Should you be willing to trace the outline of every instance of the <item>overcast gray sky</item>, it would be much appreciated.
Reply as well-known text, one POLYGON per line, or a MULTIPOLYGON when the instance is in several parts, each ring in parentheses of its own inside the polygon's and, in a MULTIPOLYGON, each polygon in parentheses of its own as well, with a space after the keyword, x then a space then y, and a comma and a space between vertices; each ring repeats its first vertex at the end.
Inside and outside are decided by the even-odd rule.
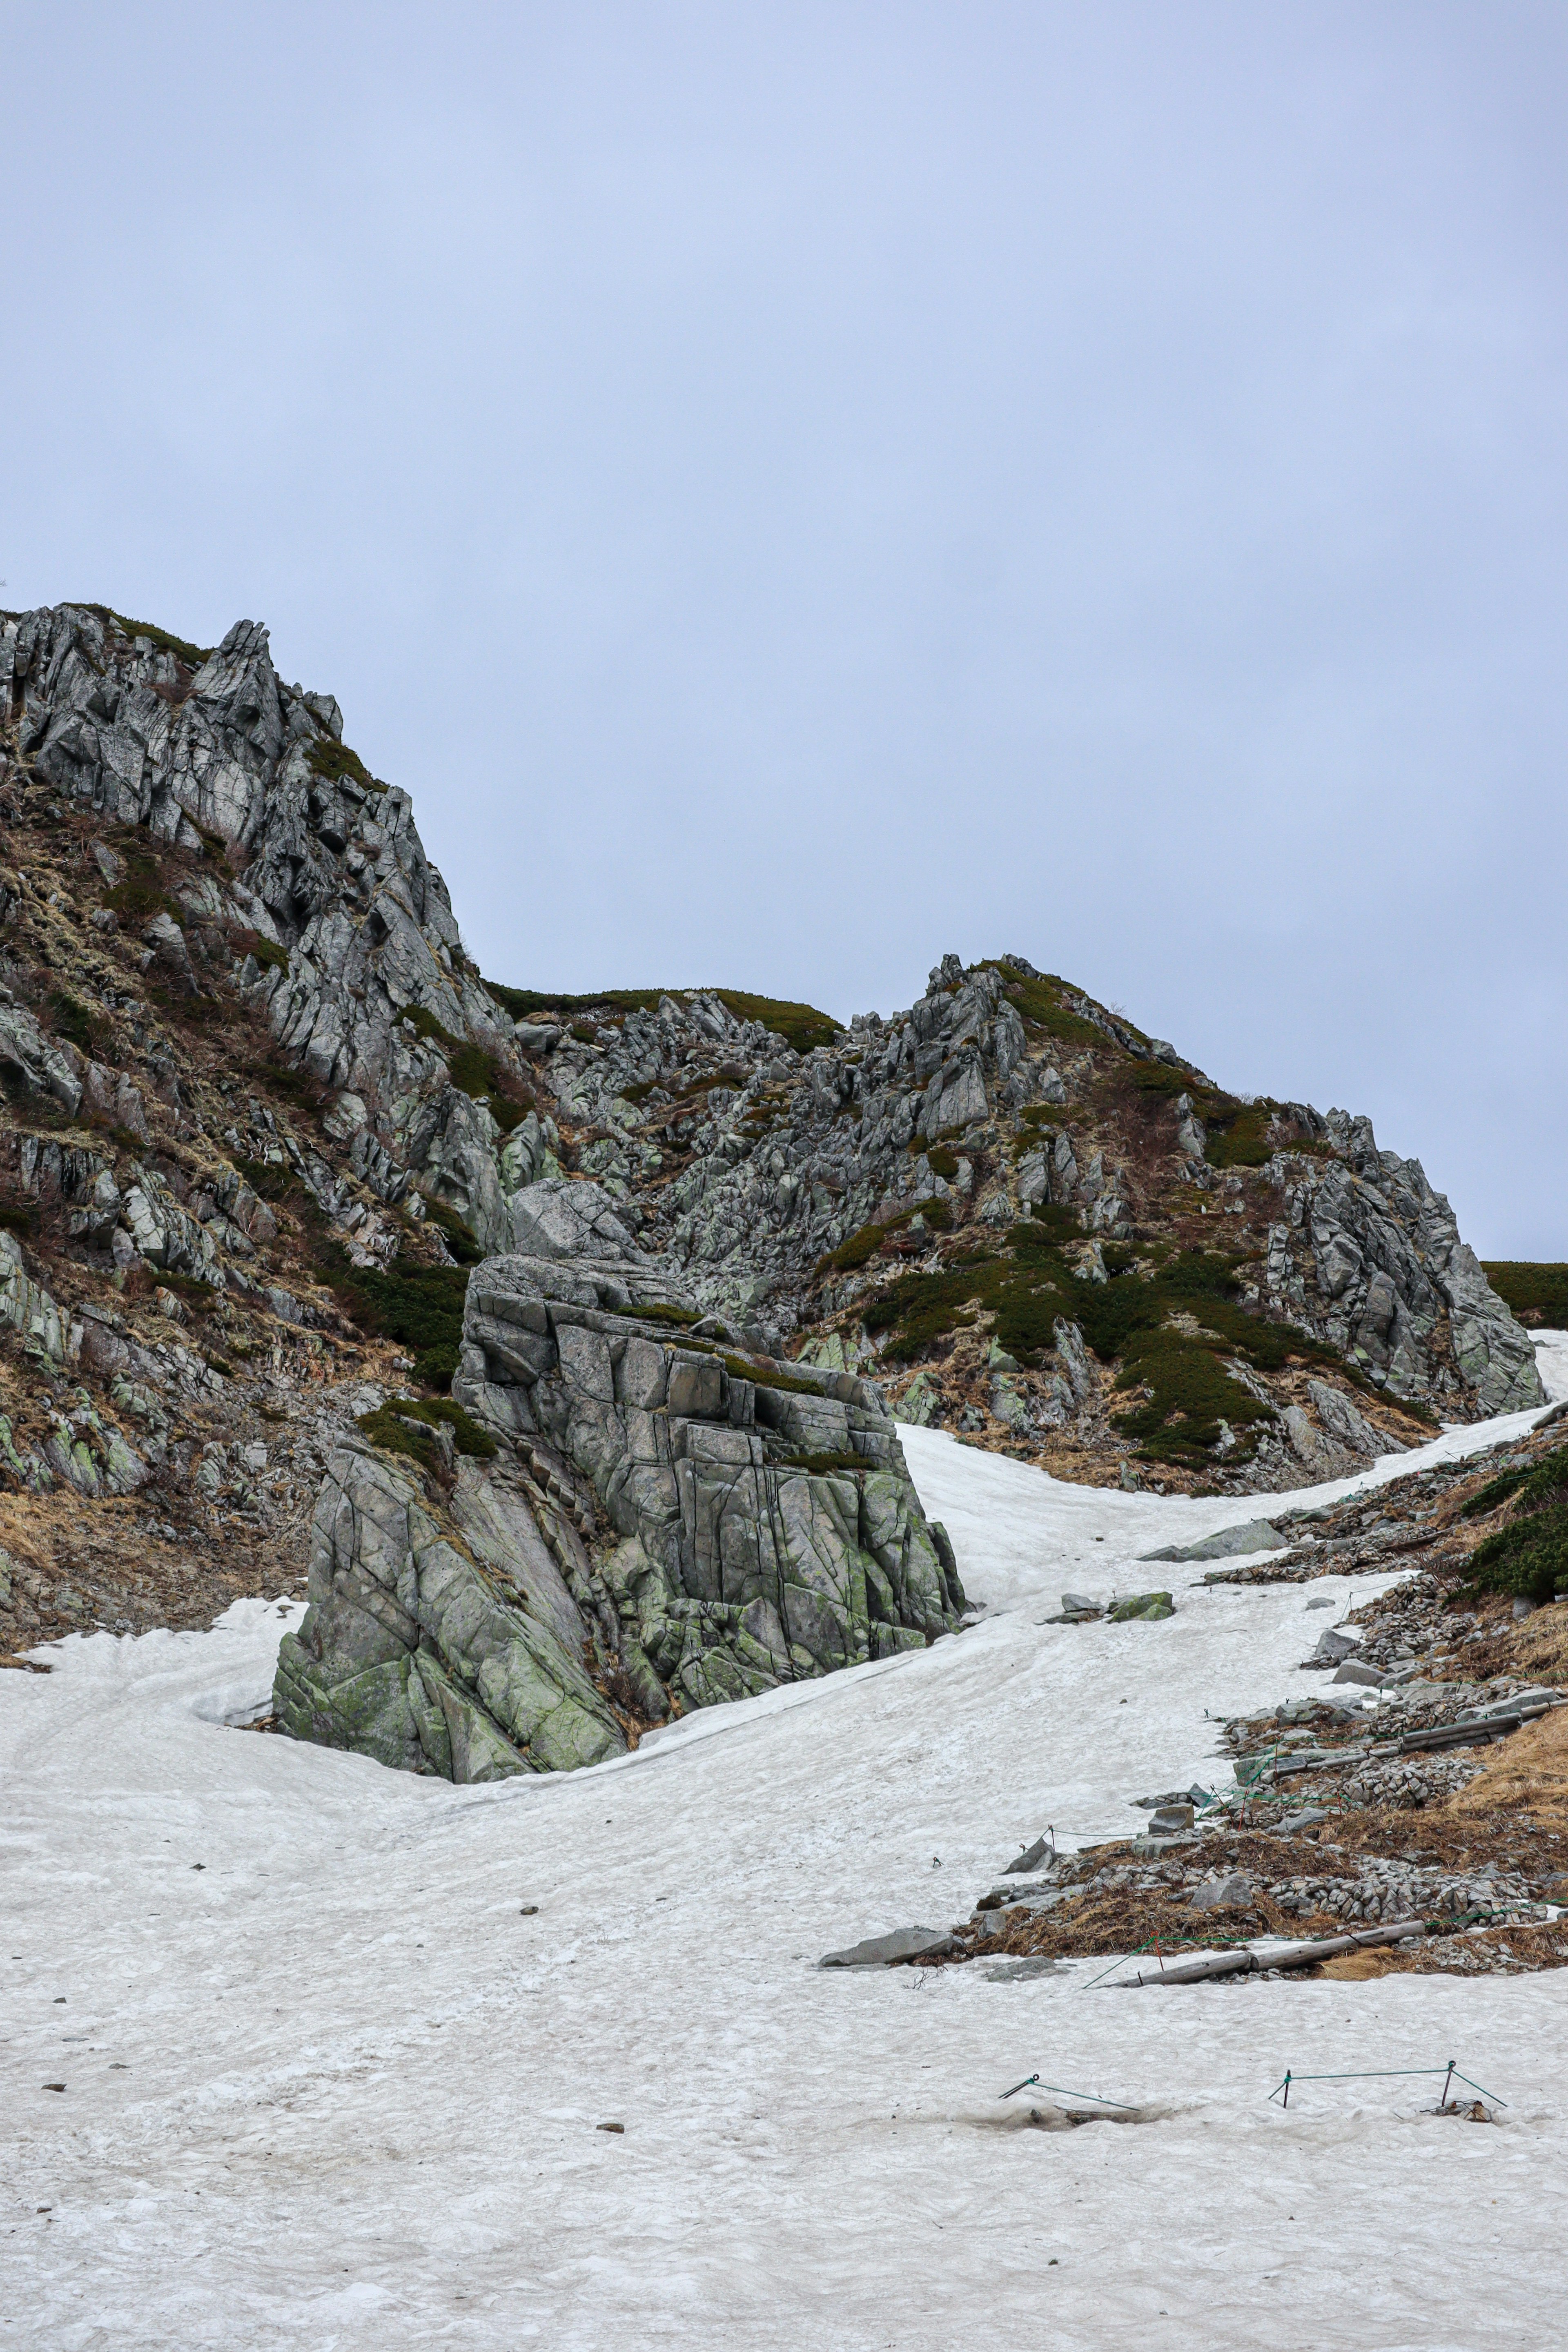
POLYGON ((52 3, 0 9, 6 248, 0 602, 94 598, 209 643, 241 615, 266 621, 283 675, 340 696, 349 739, 379 773, 407 787, 482 968, 521 986, 731 983, 850 1012, 909 1003, 940 954, 1019 950, 1119 1005, 1233 1087, 1370 1111, 1383 1143, 1420 1156, 1483 1254, 1568 1257, 1564 562, 1568 16, 1561 5, 809 5, 112 7, 52 3))

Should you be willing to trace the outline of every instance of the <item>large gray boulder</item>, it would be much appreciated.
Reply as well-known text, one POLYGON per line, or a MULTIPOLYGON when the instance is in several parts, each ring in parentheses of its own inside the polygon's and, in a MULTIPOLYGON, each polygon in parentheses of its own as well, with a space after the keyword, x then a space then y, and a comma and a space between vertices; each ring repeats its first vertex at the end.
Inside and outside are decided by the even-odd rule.
POLYGON ((1256 1554, 1281 1548, 1287 1538, 1268 1520, 1257 1520, 1222 1529, 1187 1546, 1166 1546, 1139 1556, 1140 1561, 1184 1563, 1256 1554))
POLYGON ((825 1969, 852 1969, 892 1966, 924 1958, 947 1957, 961 1947, 950 1931, 914 1926, 862 1940, 855 1946, 824 1955, 818 1965, 825 1969))
MULTIPOLYGON (((955 1629, 965 1601, 946 1535, 926 1525, 889 1411, 874 1386, 845 1373, 747 1354, 689 1332, 695 1312, 666 1274, 631 1253, 614 1259, 514 1255, 485 1262, 470 1276, 456 1398, 501 1441, 530 1459, 542 1447, 567 1465, 587 1492, 592 1590, 601 1616, 608 1613, 626 1673, 656 1720, 672 1705, 702 1705, 917 1646, 955 1629)), ((563 1192, 586 1195, 574 1230, 592 1239, 605 1234, 595 1187, 566 1184, 543 1205, 558 1241, 571 1222, 563 1192)))
POLYGON ((946 1534, 927 1525, 880 1393, 850 1375, 747 1355, 693 1334, 689 1297, 632 1246, 594 1185, 564 1182, 529 1187, 526 1230, 559 1253, 487 1259, 470 1274, 456 1398, 494 1443, 493 1458, 457 1460, 448 1477, 355 1440, 338 1448, 315 1513, 308 1617, 280 1649, 274 1703, 289 1732, 462 1781, 597 1761, 668 1716, 916 1647, 956 1629, 965 1601, 946 1534))
POLYGON ((511 1194, 510 1207, 513 1248, 521 1255, 556 1260, 584 1256, 601 1260, 642 1258, 629 1233, 615 1213, 610 1201, 596 1183, 554 1177, 530 1183, 511 1194))

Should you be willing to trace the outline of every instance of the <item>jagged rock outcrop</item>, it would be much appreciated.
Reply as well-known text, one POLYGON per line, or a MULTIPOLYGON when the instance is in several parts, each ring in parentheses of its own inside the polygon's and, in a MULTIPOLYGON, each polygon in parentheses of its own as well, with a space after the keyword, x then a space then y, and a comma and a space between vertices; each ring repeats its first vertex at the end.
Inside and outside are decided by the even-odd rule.
MULTIPOLYGON (((0 627, 0 708, 12 710, 20 753, 69 805, 196 855, 220 847, 237 872, 191 894, 194 911, 252 930, 258 948, 240 971, 254 1004, 285 1050, 326 1086, 355 1095, 363 1115, 360 1160, 384 1199, 402 1198, 413 1176, 453 1205, 488 1247, 505 1247, 509 1235, 499 1163, 502 1132, 490 1108, 453 1084, 444 1037, 510 1058, 510 1024, 468 962, 444 881, 424 854, 407 793, 375 780, 343 742, 336 701, 282 683, 272 666, 267 630, 242 621, 206 656, 128 629, 92 607, 63 606, 30 613, 0 627)), ((149 919, 142 938, 187 993, 197 987, 179 924, 165 908, 149 919)), ((0 1054, 37 1057, 39 1043, 25 1021, 0 1019, 0 1054)), ((74 1083, 51 1065, 42 1076, 57 1093, 74 1083)))
POLYGON ((876 1390, 851 1376, 737 1354, 726 1332, 633 1244, 594 1184, 548 1180, 519 1194, 513 1213, 535 1251, 490 1258, 471 1272, 456 1399, 493 1437, 493 1459, 462 1462, 445 1497, 368 1446, 344 1445, 333 1459, 315 1523, 308 1618, 280 1653, 275 1703, 285 1728, 404 1767, 465 1780, 594 1761, 625 1745, 628 1731, 680 1712, 918 1646, 956 1629, 965 1601, 946 1534, 925 1522, 888 1412, 876 1390))
MULTIPOLYGON (((932 970, 926 996, 906 1014, 865 1017, 795 1067, 714 997, 616 1011, 592 1031, 536 1024, 562 1120, 595 1130, 584 1161, 708 1302, 773 1346, 822 1315, 814 1284, 823 1259, 864 1227, 928 1205, 1002 1232, 1020 1217, 1065 1209, 1086 1235, 1124 1244, 1160 1216, 1173 1185, 1184 1182, 1225 1212, 1269 1190, 1284 1206, 1259 1251, 1262 1300, 1345 1355, 1393 1394, 1485 1413, 1524 1409, 1542 1402, 1531 1344, 1458 1237, 1452 1211, 1415 1163, 1377 1150, 1369 1122, 1291 1104, 1270 1109, 1282 1150, 1216 1169, 1194 1094, 1215 1093, 1173 1050, 1058 982, 1047 983, 1019 956, 969 969, 951 955, 932 970), (1108 1075, 1130 1067, 1145 1100, 1171 1123, 1167 1140, 1104 1118, 1096 1101, 1108 1075), (679 1077, 707 1042, 723 1060, 715 1082, 692 1107, 679 1077), (669 1171, 671 1128, 685 1164, 669 1171)), ((1086 1382, 1068 1360, 1059 1368, 1081 1404, 1086 1382)), ((1227 1097, 1216 1119, 1233 1118, 1245 1107, 1227 1097)))
MULTIPOLYGON (((955 1428, 1068 1475, 1260 1491, 1342 1471, 1415 1440, 1430 1422, 1539 1404, 1532 1352, 1416 1163, 1380 1150, 1364 1120, 1228 1095, 1162 1042, 1019 956, 939 962, 915 1006, 849 1024, 718 988, 552 1000, 480 979, 404 794, 374 777, 345 742, 337 704, 279 678, 263 629, 245 622, 207 652, 92 606, 0 616, 0 1486, 61 1508, 136 1493, 140 1548, 163 1548, 156 1585, 112 1565, 110 1535, 73 1522, 61 1552, 102 1559, 108 1624, 196 1621, 189 1544, 228 1593, 303 1572, 309 1508, 359 1383, 443 1389, 452 1371, 522 1479, 570 1488, 595 1583, 575 1556, 559 1572, 594 1645, 590 1685, 624 1728, 680 1705, 927 1634, 940 1617, 924 1534, 870 1466, 889 1432, 874 1381, 905 1420, 955 1428), (617 1389, 633 1338, 669 1355, 676 1402, 635 1404, 617 1389), (510 1313, 463 1309, 465 1268, 479 1257, 521 1272, 477 1286, 510 1313), (686 1357, 706 1361, 722 1404, 692 1406, 686 1357), (789 1625, 766 1580, 799 1594, 789 1625)), ((454 1541, 449 1496, 426 1486, 423 1504, 454 1541)))
POLYGON ((1266 1276, 1268 1291, 1331 1343, 1408 1395, 1425 1396, 1432 1388, 1431 1342, 1445 1316, 1453 1363, 1483 1415, 1527 1410, 1544 1402, 1530 1339, 1489 1286, 1473 1252, 1461 1241, 1450 1202, 1431 1188, 1418 1161, 1378 1150, 1370 1120, 1333 1112, 1314 1125, 1344 1156, 1328 1162, 1283 1155, 1278 1171, 1289 1215, 1269 1230, 1266 1276))

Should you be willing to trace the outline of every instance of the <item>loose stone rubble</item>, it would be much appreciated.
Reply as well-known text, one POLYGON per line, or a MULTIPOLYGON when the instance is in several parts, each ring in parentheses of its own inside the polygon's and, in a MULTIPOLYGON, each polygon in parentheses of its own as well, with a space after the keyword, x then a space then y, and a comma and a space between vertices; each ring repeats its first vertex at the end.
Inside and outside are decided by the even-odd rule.
MULTIPOLYGON (((1568 1597, 1517 1618, 1505 1597, 1471 1589, 1463 1566, 1521 1477, 1562 1443, 1555 1412, 1521 1441, 1333 1505, 1312 1518, 1313 1575, 1405 1565, 1411 1572, 1340 1622, 1325 1624, 1303 1609, 1303 1695, 1223 1725, 1214 1780, 1130 1800, 1147 1818, 1134 1835, 1061 1853, 1044 1834, 1017 1853, 966 1918, 952 1923, 952 1949, 908 1956, 920 1964, 1145 1955, 1137 1981, 1155 1981, 1163 1959, 1219 1947, 1253 1949, 1265 1974, 1291 1969, 1296 1945, 1412 1922, 1399 1944, 1309 1962, 1307 1971, 1364 1974, 1396 1969, 1506 1971, 1562 1966, 1568 1955, 1568 1597)), ((1288 1556, 1205 1576, 1300 1582, 1304 1572, 1288 1556)), ((1058 1624, 1106 1619, 1104 1605, 1067 1593, 1058 1624)), ((1203 1980, 1240 1984, 1249 1973, 1226 1971, 1203 1980)))

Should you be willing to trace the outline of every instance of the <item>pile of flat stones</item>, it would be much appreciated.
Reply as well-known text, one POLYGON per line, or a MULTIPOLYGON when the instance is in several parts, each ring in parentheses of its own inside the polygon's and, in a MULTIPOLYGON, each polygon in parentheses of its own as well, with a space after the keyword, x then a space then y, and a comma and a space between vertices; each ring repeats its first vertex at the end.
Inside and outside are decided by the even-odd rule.
POLYGON ((1279 1909, 1301 1915, 1328 1912, 1353 1925, 1425 1916, 1456 1917, 1477 1910, 1506 1922, 1544 1918, 1546 1907, 1532 1901, 1526 1880, 1517 1873, 1500 1873, 1490 1868, 1461 1877, 1438 1869, 1421 1869, 1396 1860, 1363 1858, 1355 1879, 1301 1875, 1279 1884, 1270 1891, 1279 1909))
POLYGON ((1454 1755, 1436 1754, 1371 1765, 1354 1774, 1343 1785, 1343 1797, 1351 1804, 1388 1811, 1416 1809, 1454 1795, 1467 1786, 1483 1768, 1476 1750, 1462 1750, 1454 1755))

